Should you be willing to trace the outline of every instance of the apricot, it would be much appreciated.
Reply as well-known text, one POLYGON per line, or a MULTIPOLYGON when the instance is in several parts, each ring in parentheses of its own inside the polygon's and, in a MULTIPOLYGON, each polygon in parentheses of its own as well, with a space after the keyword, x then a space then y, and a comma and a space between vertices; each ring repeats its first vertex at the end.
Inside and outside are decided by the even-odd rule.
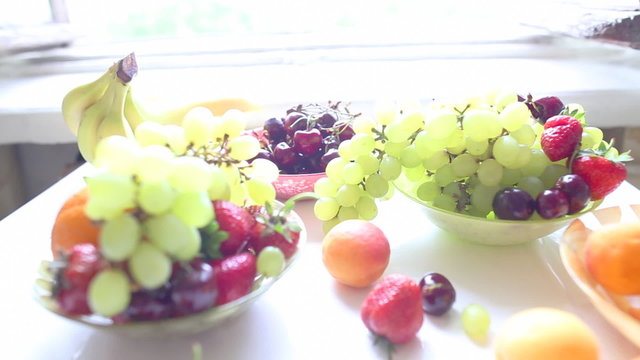
POLYGON ((388 265, 390 256, 390 247, 387 237, 376 225, 366 220, 347 220, 336 225, 325 235, 322 245, 322 257, 324 265, 331 275, 339 282, 352 287, 365 287, 370 285, 382 276, 388 265))
POLYGON ((577 360, 597 360, 599 356, 599 348, 596 337, 590 328, 580 319, 571 313, 562 310, 540 307, 523 310, 511 316, 498 331, 494 348, 497 360, 564 360, 568 359, 577 360))
POLYGON ((76 244, 85 243, 91 243, 97 246, 100 228, 93 223, 84 212, 84 208, 88 198, 88 192, 85 187, 68 198, 62 206, 57 215, 51 233, 51 249, 54 259, 60 255, 60 251, 67 252, 71 250, 76 244))
POLYGON ((585 265, 592 278, 608 291, 621 295, 640 294, 640 222, 608 225, 594 231, 587 237, 584 250, 585 265))

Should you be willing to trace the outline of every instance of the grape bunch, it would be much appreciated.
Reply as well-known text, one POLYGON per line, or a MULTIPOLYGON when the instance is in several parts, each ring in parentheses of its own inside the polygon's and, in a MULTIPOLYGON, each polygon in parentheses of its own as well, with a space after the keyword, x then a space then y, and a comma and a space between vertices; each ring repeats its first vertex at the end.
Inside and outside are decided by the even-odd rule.
POLYGON ((286 116, 282 118, 271 118, 265 121, 262 129, 254 130, 252 134, 261 140, 261 149, 256 158, 266 159, 275 163, 283 174, 301 174, 320 173, 324 172, 328 162, 338 156, 338 148, 341 142, 350 139, 353 135, 352 121, 360 114, 352 114, 347 107, 340 102, 334 103, 329 102, 327 106, 318 104, 300 105, 291 108, 286 111, 286 116))
MULTIPOLYGON (((510 92, 499 92, 470 98, 456 103, 431 102, 425 108, 417 103, 402 107, 393 102, 376 104, 373 118, 359 117, 354 123, 354 137, 341 143, 338 149, 339 157, 330 161, 326 168, 327 178, 316 181, 314 190, 319 197, 314 206, 315 216, 325 222, 325 229, 350 218, 373 219, 377 214, 376 199, 389 197, 393 190, 391 183, 396 182, 415 197, 439 209, 485 218, 525 219, 537 215, 536 200, 543 191, 562 188, 562 184, 556 184, 561 177, 571 172, 569 166, 579 150, 584 151, 596 149, 604 144, 602 131, 595 127, 586 126, 584 109, 578 104, 565 105, 556 97, 548 97, 535 100, 530 96, 525 98, 510 92), (571 117, 579 126, 570 128, 572 139, 565 138, 564 122, 553 117, 571 117), (522 209, 507 206, 519 201, 517 196, 524 197, 525 216, 511 214, 522 209), (557 158, 550 159, 552 151, 557 158), (500 192, 499 201, 494 201, 500 192)), ((543 214, 567 214, 548 209, 553 203, 554 191, 542 200, 543 214)), ((612 146, 610 152, 618 152, 612 146)))
POLYGON ((268 160, 258 159, 249 164, 247 160, 254 158, 260 150, 259 140, 244 133, 244 113, 232 110, 217 118, 207 108, 196 108, 186 114, 182 126, 146 122, 138 126, 133 139, 117 135, 104 138, 97 144, 94 162, 96 173, 86 178, 88 198, 85 208, 86 216, 100 226, 99 245, 79 244, 51 264, 50 269, 56 280, 53 296, 62 312, 71 315, 97 314, 119 321, 153 320, 190 314, 232 301, 251 291, 257 278, 277 277, 296 250, 301 229, 289 215, 296 199, 291 199, 281 210, 274 207, 275 191, 271 183, 279 176, 277 166, 268 160))

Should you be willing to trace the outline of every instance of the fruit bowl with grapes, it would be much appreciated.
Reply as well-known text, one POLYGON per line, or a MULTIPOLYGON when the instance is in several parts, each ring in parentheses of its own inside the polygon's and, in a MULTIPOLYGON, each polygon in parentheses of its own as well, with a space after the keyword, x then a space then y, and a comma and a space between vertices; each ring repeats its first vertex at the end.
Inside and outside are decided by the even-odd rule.
POLYGON ((207 108, 195 108, 186 114, 181 126, 144 123, 137 126, 133 137, 114 135, 105 137, 97 143, 92 161, 92 173, 85 177, 86 187, 68 199, 62 207, 52 229, 52 261, 43 261, 36 284, 36 298, 44 307, 61 316, 94 327, 134 336, 170 336, 200 332, 238 315, 268 290, 293 264, 306 240, 306 232, 302 220, 293 210, 295 197, 284 203, 278 202, 272 183, 278 175, 277 168, 248 163, 260 150, 258 139, 243 133, 245 119, 241 111, 230 111, 217 118, 207 108))
POLYGON ((616 189, 626 178, 626 169, 622 163, 631 159, 628 153, 619 154, 612 142, 604 142, 602 130, 587 125, 584 108, 577 104, 564 104, 559 98, 552 96, 535 99, 530 95, 523 97, 511 92, 498 92, 451 103, 433 101, 426 105, 401 106, 393 102, 376 104, 373 117, 366 126, 359 126, 352 138, 342 143, 343 150, 340 157, 331 161, 326 168, 327 178, 319 180, 315 187, 318 197, 313 210, 328 228, 341 221, 352 218, 374 219, 377 214, 377 199, 387 197, 394 188, 409 198, 424 206, 425 215, 437 226, 464 239, 481 244, 506 245, 527 242, 550 234, 566 225, 573 219, 596 208, 604 197, 616 189))
POLYGON ((300 193, 313 191, 313 186, 318 179, 325 177, 325 169, 328 162, 339 156, 339 147, 342 142, 351 138, 354 134, 353 125, 359 114, 352 114, 347 106, 340 102, 334 103, 330 102, 326 105, 316 104, 298 105, 287 109, 283 117, 272 117, 265 121, 262 128, 254 129, 250 133, 261 141, 261 149, 255 159, 265 159, 277 165, 280 174, 274 185, 278 199, 285 200, 300 193))

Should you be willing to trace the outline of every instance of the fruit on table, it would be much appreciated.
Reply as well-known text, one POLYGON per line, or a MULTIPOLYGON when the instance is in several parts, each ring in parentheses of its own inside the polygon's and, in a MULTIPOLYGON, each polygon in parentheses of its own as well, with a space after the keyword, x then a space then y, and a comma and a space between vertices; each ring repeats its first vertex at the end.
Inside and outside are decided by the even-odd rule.
POLYGON ((624 295, 640 294, 640 263, 637 259, 640 255, 640 223, 634 222, 608 225, 593 231, 587 238, 584 249, 584 259, 586 267, 593 279, 607 290, 613 293, 624 295))
POLYGON ((322 260, 329 273, 340 283, 354 287, 365 287, 370 285, 380 278, 389 263, 390 253, 390 247, 389 242, 382 230, 372 223, 366 220, 346 220, 332 228, 324 237, 322 243, 322 260))
POLYGON ((84 188, 79 191, 68 198, 59 211, 54 222, 51 234, 51 250, 54 258, 58 258, 61 252, 69 252, 75 245, 83 243, 98 244, 99 229, 85 213, 84 208, 88 198, 88 190, 84 188))
POLYGON ((466 334, 471 338, 475 340, 482 340, 486 338, 488 334, 491 322, 490 314, 486 308, 477 304, 471 304, 464 307, 461 317, 463 328, 466 334))
POLYGON ((579 360, 595 360, 599 358, 599 348, 597 340, 591 329, 579 318, 573 314, 562 310, 550 308, 529 308, 521 311, 513 315, 499 328, 497 337, 494 345, 496 360, 535 360, 539 359, 556 360, 572 359, 579 360))
POLYGON ((623 163, 624 162, 633 160, 628 151, 618 155, 617 151, 609 145, 603 144, 596 150, 584 151, 578 154, 571 164, 572 169, 574 173, 580 175, 588 183, 591 193, 591 198, 595 200, 601 199, 615 190, 626 179, 627 171, 623 163))
POLYGON ((449 311, 456 299, 456 292, 450 281, 444 276, 443 274, 433 272, 423 275, 419 283, 422 296, 422 307, 425 313, 432 315, 439 316, 449 311))
POLYGON ((391 343, 400 344, 405 343, 414 338, 422 326, 424 318, 420 288, 416 281, 404 275, 398 274, 392 274, 385 277, 377 283, 368 294, 361 307, 361 318, 367 328, 376 335, 383 337, 391 343))

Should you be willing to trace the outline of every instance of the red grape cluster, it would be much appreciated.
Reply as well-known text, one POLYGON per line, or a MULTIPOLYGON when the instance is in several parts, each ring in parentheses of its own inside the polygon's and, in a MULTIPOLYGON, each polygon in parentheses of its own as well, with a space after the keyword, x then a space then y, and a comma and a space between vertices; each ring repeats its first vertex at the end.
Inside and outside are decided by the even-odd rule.
POLYGON ((354 134, 351 121, 360 114, 351 114, 347 107, 338 102, 326 106, 316 104, 295 106, 286 111, 286 116, 282 118, 271 118, 265 121, 263 129, 253 132, 261 139, 262 148, 256 158, 263 158, 274 162, 283 174, 307 174, 324 172, 328 162, 338 156, 338 147, 342 141, 350 139, 354 134))

